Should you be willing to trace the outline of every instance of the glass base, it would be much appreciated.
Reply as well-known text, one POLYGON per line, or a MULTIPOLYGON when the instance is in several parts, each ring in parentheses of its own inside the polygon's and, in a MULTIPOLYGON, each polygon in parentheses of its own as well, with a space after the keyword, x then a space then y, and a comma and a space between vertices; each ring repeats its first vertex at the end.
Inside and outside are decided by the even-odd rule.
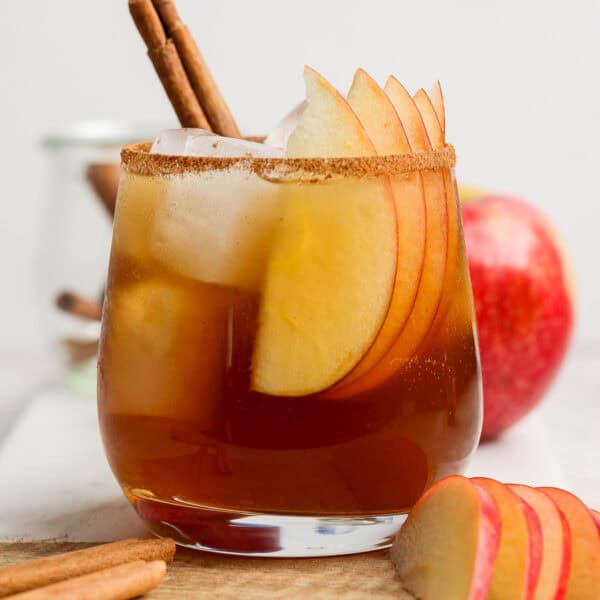
POLYGON ((139 515, 156 535, 173 538, 178 545, 216 553, 249 556, 282 557, 313 557, 351 554, 379 550, 390 546, 395 535, 406 518, 406 514, 397 514, 377 516, 289 516, 285 515, 241 512, 166 502, 161 500, 137 497, 132 501, 139 515))

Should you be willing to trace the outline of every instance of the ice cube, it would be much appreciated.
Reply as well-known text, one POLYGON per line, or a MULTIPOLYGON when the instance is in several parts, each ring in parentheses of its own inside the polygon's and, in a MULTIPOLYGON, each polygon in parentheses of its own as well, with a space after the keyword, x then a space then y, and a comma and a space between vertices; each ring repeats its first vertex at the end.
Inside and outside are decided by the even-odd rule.
POLYGON ((149 178, 125 172, 122 177, 119 188, 118 210, 115 216, 115 224, 113 238, 113 250, 119 254, 124 254, 141 261, 148 260, 148 242, 152 229, 156 207, 162 203, 165 192, 166 180, 158 177, 149 178))
POLYGON ((305 100, 296 105, 274 128, 265 139, 265 144, 268 145, 280 148, 285 148, 289 137, 298 124, 307 106, 307 101, 305 100))
POLYGON ((183 128, 166 130, 159 134, 152 147, 151 152, 161 154, 171 154, 183 156, 242 157, 246 156, 253 157, 270 158, 283 157, 283 148, 241 139, 224 137, 202 129, 183 128))
POLYGON ((186 287, 157 279, 147 279, 112 289, 108 322, 110 341, 104 352, 104 372, 110 373, 110 380, 105 383, 110 392, 105 395, 106 409, 112 413, 163 417, 194 422, 208 429, 216 413, 214 399, 221 397, 227 349, 225 334, 228 316, 228 297, 226 291, 216 286, 186 287))
POLYGON ((153 144, 151 149, 151 153, 171 155, 186 155, 186 145, 190 136, 213 136, 212 132, 203 129, 187 128, 181 128, 179 129, 170 129, 164 130, 158 135, 153 144))
POLYGON ((281 197, 276 186, 243 169, 188 174, 171 178, 167 182, 164 198, 156 212, 151 240, 151 250, 155 258, 169 269, 191 279, 250 290, 260 289, 274 232, 281 217, 281 197))

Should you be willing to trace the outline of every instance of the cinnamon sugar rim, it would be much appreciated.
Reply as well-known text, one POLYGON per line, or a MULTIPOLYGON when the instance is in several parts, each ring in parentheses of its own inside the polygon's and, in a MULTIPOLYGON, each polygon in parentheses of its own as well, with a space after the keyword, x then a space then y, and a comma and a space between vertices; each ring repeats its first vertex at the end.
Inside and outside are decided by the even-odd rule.
POLYGON ((142 142, 126 145, 121 152, 121 164, 126 172, 141 175, 175 175, 193 172, 220 171, 238 169, 250 171, 265 179, 321 179, 339 176, 357 178, 371 176, 387 176, 419 171, 454 167, 456 160, 454 146, 446 145, 442 150, 407 154, 381 156, 326 158, 265 158, 244 156, 236 157, 208 157, 150 154, 151 142, 142 142))

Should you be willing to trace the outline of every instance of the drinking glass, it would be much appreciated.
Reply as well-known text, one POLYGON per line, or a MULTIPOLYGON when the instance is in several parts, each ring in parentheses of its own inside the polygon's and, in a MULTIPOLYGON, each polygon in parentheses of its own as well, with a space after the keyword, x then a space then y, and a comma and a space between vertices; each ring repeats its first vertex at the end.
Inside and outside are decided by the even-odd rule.
POLYGON ((190 157, 152 154, 144 142, 124 148, 100 347, 98 394, 100 425, 108 460, 129 501, 155 534, 169 536, 186 546, 222 553, 276 556, 316 556, 359 552, 387 547, 413 504, 436 479, 462 471, 478 441, 481 427, 481 385, 471 292, 453 173, 453 148, 415 155, 315 159, 190 157))

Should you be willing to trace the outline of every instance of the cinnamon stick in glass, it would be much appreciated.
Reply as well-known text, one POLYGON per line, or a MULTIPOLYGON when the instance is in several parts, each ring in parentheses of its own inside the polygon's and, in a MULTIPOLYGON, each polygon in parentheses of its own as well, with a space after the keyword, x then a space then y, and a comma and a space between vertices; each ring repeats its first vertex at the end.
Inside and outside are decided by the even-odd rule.
POLYGON ((193 90, 208 119, 212 130, 219 135, 240 138, 241 134, 233 117, 194 39, 187 26, 181 21, 173 0, 153 0, 154 5, 163 23, 169 37, 172 38, 193 90))
POLYGON ((162 560, 166 562, 172 562, 175 551, 175 542, 171 539, 130 539, 101 545, 9 566, 0 568, 0 597, 5 596, 48 585, 65 580, 137 560, 162 560))
POLYGON ((182 127, 212 129, 198 100, 191 86, 173 41, 167 38, 160 19, 155 10, 151 0, 129 0, 129 7, 131 15, 141 36, 145 43, 151 60, 180 122, 182 127))

